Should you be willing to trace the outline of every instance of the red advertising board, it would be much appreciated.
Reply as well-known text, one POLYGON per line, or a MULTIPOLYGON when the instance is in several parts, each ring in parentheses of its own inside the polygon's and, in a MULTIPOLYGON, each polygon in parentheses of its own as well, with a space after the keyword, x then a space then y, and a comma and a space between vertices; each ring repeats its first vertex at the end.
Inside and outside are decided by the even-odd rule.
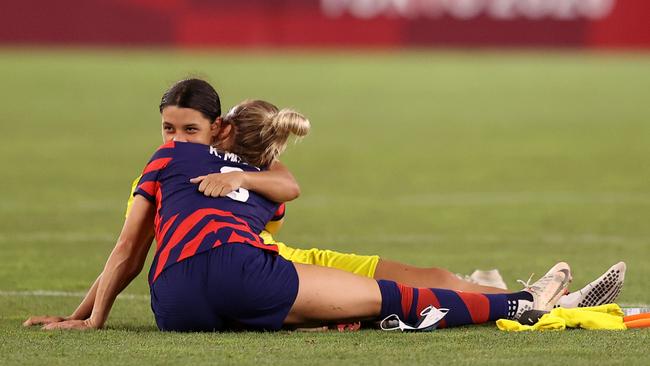
POLYGON ((236 1, 214 0, 9 0, 0 5, 0 44, 56 44, 161 45, 196 47, 270 47, 274 46, 301 47, 464 47, 485 46, 508 47, 586 47, 609 48, 650 48, 650 1, 646 0, 242 0, 236 1))

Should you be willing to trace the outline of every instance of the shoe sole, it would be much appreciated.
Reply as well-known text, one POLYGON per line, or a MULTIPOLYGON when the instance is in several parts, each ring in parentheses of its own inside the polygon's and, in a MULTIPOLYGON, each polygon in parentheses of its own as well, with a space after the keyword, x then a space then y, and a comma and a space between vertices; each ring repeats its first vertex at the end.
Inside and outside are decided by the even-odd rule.
POLYGON ((594 286, 590 287, 583 296, 583 299, 578 303, 577 307, 588 307, 597 306, 613 302, 617 298, 621 291, 624 283, 625 268, 615 264, 602 278, 602 280, 596 280, 599 282, 594 286))

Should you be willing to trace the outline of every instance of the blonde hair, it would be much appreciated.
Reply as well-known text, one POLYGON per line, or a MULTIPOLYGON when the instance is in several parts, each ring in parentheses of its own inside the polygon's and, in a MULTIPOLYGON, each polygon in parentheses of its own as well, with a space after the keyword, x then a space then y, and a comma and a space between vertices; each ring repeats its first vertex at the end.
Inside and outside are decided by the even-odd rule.
POLYGON ((286 148, 289 138, 292 134, 298 137, 303 137, 307 135, 310 129, 310 123, 307 118, 295 110, 286 108, 281 110, 271 103, 260 100, 246 100, 233 107, 224 117, 223 122, 233 126, 234 132, 233 145, 230 150, 241 157, 246 163, 261 167, 268 167, 286 148))

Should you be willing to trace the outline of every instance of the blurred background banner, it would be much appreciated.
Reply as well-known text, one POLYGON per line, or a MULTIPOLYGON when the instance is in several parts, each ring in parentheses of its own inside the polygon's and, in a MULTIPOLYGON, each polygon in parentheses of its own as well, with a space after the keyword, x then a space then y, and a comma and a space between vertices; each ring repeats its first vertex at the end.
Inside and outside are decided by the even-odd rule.
POLYGON ((243 0, 237 1, 213 0, 6 0, 0 6, 0 43, 7 45, 111 45, 205 47, 324 47, 473 47, 477 46, 518 47, 540 47, 615 48, 639 49, 650 48, 650 1, 646 0, 243 0))

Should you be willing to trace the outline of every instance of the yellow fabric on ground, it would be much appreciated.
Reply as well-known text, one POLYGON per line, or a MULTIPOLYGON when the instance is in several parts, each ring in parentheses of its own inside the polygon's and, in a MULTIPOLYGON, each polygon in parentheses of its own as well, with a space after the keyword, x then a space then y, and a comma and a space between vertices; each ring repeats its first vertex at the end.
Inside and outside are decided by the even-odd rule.
POLYGON ((558 308, 554 309, 548 314, 543 315, 535 325, 523 325, 516 321, 503 319, 497 320, 497 326, 500 330, 507 331, 518 331, 535 330, 539 331, 550 330, 563 330, 567 328, 578 328, 594 330, 598 329, 605 330, 623 330, 627 329, 623 321, 623 312, 617 304, 606 304, 600 306, 568 309, 562 308, 558 308))
POLYGON ((566 323, 561 319, 557 317, 552 317, 548 315, 550 314, 546 314, 534 325, 523 325, 518 322, 514 320, 500 319, 496 323, 499 330, 506 331, 519 331, 536 330, 540 331, 553 330, 564 330, 566 327, 566 323))

